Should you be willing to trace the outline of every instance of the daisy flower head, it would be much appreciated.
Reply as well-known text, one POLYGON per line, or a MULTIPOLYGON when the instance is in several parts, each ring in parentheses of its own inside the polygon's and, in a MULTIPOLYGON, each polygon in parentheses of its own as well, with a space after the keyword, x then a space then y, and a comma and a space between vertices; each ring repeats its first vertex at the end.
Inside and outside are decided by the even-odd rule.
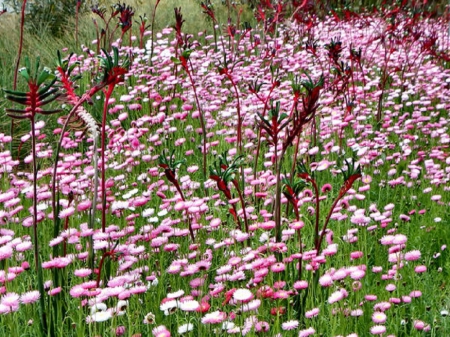
POLYGON ((377 311, 373 313, 372 317, 372 321, 377 324, 384 324, 386 321, 387 317, 385 313, 377 311))
POLYGON ((116 312, 115 310, 116 315, 120 316, 125 315, 127 309, 129 304, 128 301, 124 300, 119 300, 116 306, 116 312))
POLYGON ((178 308, 178 302, 175 300, 168 300, 160 305, 161 312, 162 311, 163 311, 165 316, 168 316, 176 312, 178 308))
POLYGON ((343 293, 340 291, 336 291, 329 296, 328 301, 329 304, 332 304, 339 301, 343 299, 344 297, 343 293))
POLYGON ((92 322, 104 322, 112 318, 112 314, 110 310, 105 310, 107 311, 98 311, 93 314, 90 317, 89 315, 86 321, 89 323, 92 322))
POLYGON ((255 325, 254 327, 256 332, 267 332, 270 328, 270 326, 268 322, 262 321, 258 321, 255 325))
POLYGON ((145 324, 154 324, 155 322, 155 318, 156 318, 154 314, 152 312, 148 312, 150 313, 147 313, 147 315, 145 315, 143 322, 145 324))
POLYGON ((7 293, 1 297, 3 298, 0 299, 0 303, 8 307, 18 307, 19 305, 19 301, 20 297, 17 293, 11 292, 12 293, 7 293))
POLYGON ((289 320, 289 321, 282 323, 282 329, 285 330, 292 330, 296 329, 299 325, 299 322, 296 320, 289 320))
POLYGON ((107 309, 107 307, 105 303, 95 303, 90 309, 91 315, 92 315, 99 311, 106 311, 107 309))
POLYGON ((226 316, 227 316, 225 312, 215 311, 214 312, 208 313, 201 319, 202 324, 215 324, 223 322, 226 318, 226 316))
POLYGON ((307 337, 314 334, 316 332, 314 328, 310 327, 311 328, 305 329, 300 331, 298 336, 301 337, 307 337))
POLYGON ((185 324, 184 324, 178 327, 178 332, 179 334, 183 334, 187 332, 192 331, 194 327, 193 324, 189 323, 185 324))
POLYGON ((154 337, 171 337, 170 331, 163 325, 160 325, 152 330, 152 333, 154 337))
POLYGON ((308 318, 312 318, 318 316, 318 315, 320 311, 320 309, 319 308, 315 308, 306 312, 305 313, 305 317, 308 318))
POLYGON ((420 259, 421 255, 421 252, 418 250, 414 250, 405 253, 404 258, 407 261, 414 261, 420 259))
POLYGON ((24 304, 28 304, 36 302, 40 297, 39 291, 35 290, 37 291, 30 291, 25 293, 20 296, 20 302, 24 304))
POLYGON ((299 280, 301 281, 296 281, 293 286, 294 288, 294 289, 298 290, 302 290, 307 288, 308 286, 308 282, 303 280, 299 280))
POLYGON ((382 325, 376 325, 370 328, 370 333, 373 335, 381 335, 385 333, 386 331, 386 327, 382 325))
POLYGON ((236 301, 243 302, 247 302, 253 299, 253 294, 250 290, 243 288, 239 289, 237 289, 233 294, 233 299, 236 301))
POLYGON ((182 311, 190 312, 192 311, 196 311, 200 306, 199 302, 195 300, 187 300, 179 303, 178 306, 182 311))
POLYGON ((241 308, 243 312, 254 311, 255 311, 259 308, 261 304, 261 300, 257 299, 255 299, 241 306, 243 307, 241 308))
POLYGON ((167 298, 174 299, 175 299, 179 298, 185 294, 186 293, 182 290, 178 290, 178 291, 171 293, 167 294, 167 298))

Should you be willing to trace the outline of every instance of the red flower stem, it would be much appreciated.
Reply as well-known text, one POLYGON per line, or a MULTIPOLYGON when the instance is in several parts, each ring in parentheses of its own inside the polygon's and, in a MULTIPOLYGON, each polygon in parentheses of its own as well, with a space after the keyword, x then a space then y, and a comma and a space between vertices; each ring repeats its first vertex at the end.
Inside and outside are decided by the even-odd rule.
MULTIPOLYGON (((27 0, 23 0, 21 12, 20 34, 19 41, 19 46, 17 58, 15 67, 13 85, 13 90, 17 90, 17 84, 18 72, 20 64, 21 57, 23 46, 24 25, 25 17, 25 11, 27 0)), ((15 123, 14 119, 11 119, 10 130, 10 134, 12 138, 14 134, 14 129, 15 123)), ((14 142, 10 142, 10 151, 12 154, 12 143, 14 142)))
POLYGON ((79 9, 81 4, 81 0, 78 0, 77 3, 76 7, 75 20, 75 41, 77 48, 78 46, 78 33, 79 15, 79 9))
POLYGON ((344 195, 345 194, 339 194, 339 195, 335 200, 332 205, 328 214, 321 232, 319 240, 315 246, 316 251, 318 256, 319 255, 320 255, 321 250, 321 246, 323 239, 324 235, 325 237, 325 232, 327 228, 329 221, 334 210, 340 200, 344 195))
MULTIPOLYGON (((254 180, 256 180, 257 168, 259 156, 261 145, 261 128, 258 128, 258 139, 255 157, 255 162, 253 171, 254 173, 254 177, 253 175, 254 180)), ((256 93, 257 98, 264 104, 264 108, 262 114, 260 116, 265 117, 268 108, 268 104, 271 95, 276 86, 273 83, 272 86, 270 90, 266 99, 264 100, 256 93)), ((254 193, 256 193, 257 186, 255 185, 254 189, 254 193)))
POLYGON ((154 43, 155 35, 154 37, 155 27, 155 19, 157 7, 159 5, 160 1, 161 0, 157 0, 154 7, 152 15, 151 28, 152 29, 151 34, 151 39, 150 56, 149 61, 150 59, 150 65, 152 64, 152 60, 154 51, 154 43))
POLYGON ((105 99, 104 103, 102 119, 101 142, 101 179, 102 201, 102 218, 101 216, 102 231, 104 234, 106 227, 106 168, 105 161, 106 139, 106 120, 109 101, 115 86, 114 84, 109 84, 105 94, 105 99))
POLYGON ((96 50, 98 56, 99 53, 100 55, 100 45, 101 43, 100 39, 99 28, 97 23, 95 19, 94 18, 93 22, 96 28, 96 30, 97 48, 96 47, 97 51, 96 50))
MULTIPOLYGON (((57 186, 56 181, 57 175, 57 171, 59 159, 59 154, 61 150, 62 144, 63 139, 70 120, 77 110, 85 101, 89 99, 90 96, 102 88, 98 87, 93 89, 90 93, 83 96, 73 107, 67 116, 66 120, 61 130, 61 134, 55 153, 55 155, 52 178, 52 201, 53 219, 55 223, 56 228, 56 222, 58 218, 56 200, 56 196, 57 186)), ((56 236, 60 233, 56 233, 56 236)))
MULTIPOLYGON (((186 214, 188 221, 188 226, 192 241, 195 242, 195 238, 192 226, 190 217, 188 212, 186 209, 186 214)), ((185 198, 180 186, 177 180, 172 181, 172 182, 175 187, 180 195, 183 201, 185 201, 185 198)))
POLYGON ((18 147, 17 154, 17 161, 21 160, 20 159, 20 154, 22 146, 22 145, 25 143, 21 142, 18 147))
POLYGON ((21 21, 20 28, 19 47, 18 54, 15 67, 14 77, 13 86, 13 90, 16 90, 17 86, 17 80, 21 57, 23 46, 23 39, 25 15, 25 11, 27 0, 23 0, 21 11, 21 21))
POLYGON ((311 178, 309 178, 308 181, 312 184, 315 191, 315 200, 316 206, 315 215, 315 232, 314 241, 316 248, 318 245, 319 222, 320 208, 319 193, 317 184, 315 180, 311 178))
POLYGON ((96 287, 98 288, 100 283, 101 277, 101 272, 103 267, 104 261, 107 256, 112 256, 110 255, 114 254, 114 251, 108 251, 103 254, 101 258, 98 271, 96 283, 96 287))
POLYGON ((235 204, 232 204, 232 209, 233 207, 234 214, 233 216, 238 226, 239 230, 242 230, 242 227, 241 222, 238 216, 237 215, 237 209, 235 204))
POLYGON ((239 154, 242 154, 242 118, 241 114, 240 97, 238 89, 235 82, 232 77, 230 73, 226 73, 227 78, 229 79, 234 89, 236 96, 237 102, 236 106, 237 110, 238 121, 237 128, 237 139, 239 154))
MULTIPOLYGON (((241 112, 240 97, 238 89, 236 84, 231 75, 227 72, 226 71, 226 76, 230 81, 235 91, 237 102, 236 106, 237 108, 238 121, 237 128, 237 133, 238 153, 240 155, 242 155, 242 119, 241 112)), ((240 167, 241 181, 241 188, 244 188, 244 170, 242 166, 240 167)))
POLYGON ((239 187, 239 185, 236 179, 233 179, 232 182, 236 189, 238 193, 241 204, 241 205, 243 212, 244 221, 245 229, 246 233, 250 232, 249 231, 248 221, 245 208, 245 204, 242 193, 239 187))

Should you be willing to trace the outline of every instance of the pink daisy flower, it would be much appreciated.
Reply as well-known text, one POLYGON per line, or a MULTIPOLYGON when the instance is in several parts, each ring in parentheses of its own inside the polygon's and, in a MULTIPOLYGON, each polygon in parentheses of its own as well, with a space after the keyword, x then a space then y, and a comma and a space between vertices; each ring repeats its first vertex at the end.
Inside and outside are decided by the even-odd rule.
POLYGON ((28 304, 36 302, 40 297, 39 291, 35 290, 37 291, 30 291, 25 293, 21 295, 20 300, 20 302, 24 304, 28 304))
POLYGON ((162 325, 157 327, 152 330, 152 333, 154 337, 169 337, 171 336, 170 331, 168 331, 166 327, 162 325))
POLYGON ((296 329, 299 325, 299 322, 296 320, 289 320, 291 321, 284 322, 281 326, 283 330, 292 330, 296 329))
POLYGON ((215 311, 205 315, 201 320, 202 324, 215 324, 223 322, 226 318, 226 316, 227 316, 225 312, 215 311))
POLYGON ((387 318, 386 313, 377 311, 373 313, 372 317, 372 321, 377 324, 384 324, 386 322, 387 318))
POLYGON ((19 305, 19 300, 20 296, 16 293, 12 292, 11 293, 7 293, 1 297, 0 303, 8 307, 18 307, 19 305))
POLYGON ((299 280, 301 281, 296 281, 293 286, 295 288, 293 289, 299 290, 306 289, 308 286, 308 282, 303 280, 299 280))
POLYGON ((311 328, 305 329, 300 331, 298 336, 301 337, 307 337, 314 334, 316 332, 314 328, 310 327, 311 328))
POLYGON ((306 312, 305 313, 305 317, 308 318, 312 318, 318 316, 318 315, 320 311, 320 309, 319 308, 315 308, 306 312))
POLYGON ((381 335, 385 333, 386 331, 386 327, 382 325, 376 325, 372 327, 371 326, 370 333, 373 335, 381 335))

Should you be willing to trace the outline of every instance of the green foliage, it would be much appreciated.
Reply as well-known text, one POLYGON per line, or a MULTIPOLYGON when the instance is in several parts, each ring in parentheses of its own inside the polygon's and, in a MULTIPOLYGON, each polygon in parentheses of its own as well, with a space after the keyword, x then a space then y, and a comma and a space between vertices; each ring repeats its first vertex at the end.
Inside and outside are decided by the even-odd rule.
MULTIPOLYGON (((40 35, 47 34, 56 37, 62 37, 66 31, 69 31, 72 25, 72 21, 75 17, 76 13, 77 1, 71 0, 40 0, 27 3, 25 22, 25 27, 30 33, 40 35)), ((21 12, 22 1, 10 0, 6 0, 5 3, 17 13, 21 12)), ((80 10, 87 11, 87 6, 85 5, 81 5, 80 10)))

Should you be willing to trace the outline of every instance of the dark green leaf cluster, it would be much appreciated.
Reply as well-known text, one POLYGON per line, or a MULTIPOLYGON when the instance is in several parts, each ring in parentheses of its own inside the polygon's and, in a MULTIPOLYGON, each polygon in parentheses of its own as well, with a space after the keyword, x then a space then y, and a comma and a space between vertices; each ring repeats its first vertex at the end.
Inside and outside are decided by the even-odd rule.
POLYGON ((42 107, 56 100, 60 96, 59 89, 55 85, 57 79, 48 67, 40 71, 40 60, 37 58, 33 72, 30 62, 28 58, 25 59, 25 67, 20 69, 19 73, 27 82, 29 90, 25 92, 16 91, 7 89, 3 89, 6 95, 5 98, 13 102, 27 107, 23 109, 18 109, 10 108, 6 109, 7 115, 16 119, 32 119, 37 113, 46 115, 55 113, 61 111, 61 109, 49 110, 43 110, 42 107))

